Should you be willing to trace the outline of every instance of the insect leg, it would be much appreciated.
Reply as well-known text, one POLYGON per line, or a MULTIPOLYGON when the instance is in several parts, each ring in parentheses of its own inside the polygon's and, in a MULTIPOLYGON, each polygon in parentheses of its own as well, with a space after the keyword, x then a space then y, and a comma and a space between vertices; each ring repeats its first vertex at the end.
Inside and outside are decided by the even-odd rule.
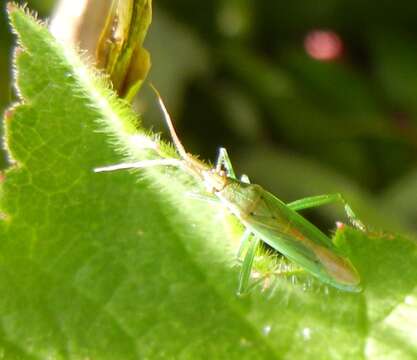
POLYGON ((240 181, 244 183, 249 184, 251 183, 249 178, 246 174, 242 174, 242 177, 241 175, 240 181))
POLYGON ((358 218, 344 198, 339 192, 334 194, 329 194, 303 198, 287 204, 289 208, 296 211, 309 208, 317 207, 328 204, 335 203, 342 203, 346 214, 353 225, 363 231, 366 231, 366 227, 358 218))
POLYGON ((219 150, 219 153, 216 164, 216 172, 220 171, 223 165, 225 169, 227 174, 230 178, 237 179, 231 161, 225 148, 221 147, 219 150))
POLYGON ((195 192, 186 192, 186 195, 193 199, 208 202, 214 204, 219 204, 220 200, 215 196, 197 193, 195 192))
POLYGON ((239 248, 237 254, 237 259, 241 259, 240 258, 243 252, 246 247, 251 234, 251 232, 247 227, 241 238, 239 248))
POLYGON ((254 236, 246 253, 239 276, 237 295, 243 295, 247 292, 253 263, 257 248, 261 240, 256 236, 254 236))

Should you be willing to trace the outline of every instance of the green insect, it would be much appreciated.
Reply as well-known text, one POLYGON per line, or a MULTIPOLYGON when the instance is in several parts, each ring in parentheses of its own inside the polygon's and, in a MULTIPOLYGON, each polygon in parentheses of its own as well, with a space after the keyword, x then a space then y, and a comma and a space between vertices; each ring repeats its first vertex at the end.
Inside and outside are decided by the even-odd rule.
POLYGON ((154 89, 174 143, 181 159, 170 158, 124 163, 95 169, 96 172, 159 166, 173 166, 181 168, 203 183, 210 197, 220 201, 225 208, 238 218, 246 229, 241 240, 241 249, 247 249, 243 259, 242 266, 239 276, 238 294, 244 294, 249 289, 250 277, 253 263, 257 248, 262 241, 295 263, 299 265, 321 281, 341 290, 353 292, 361 292, 360 277, 357 271, 350 261, 342 255, 340 251, 325 234, 299 214, 299 210, 336 202, 342 203, 352 224, 365 231, 365 227, 356 216, 341 194, 330 194, 305 198, 286 204, 258 185, 250 183, 248 177, 244 175, 239 180, 236 176, 226 149, 220 148, 218 159, 215 168, 211 167, 186 152, 176 133, 170 117, 158 92, 154 89))

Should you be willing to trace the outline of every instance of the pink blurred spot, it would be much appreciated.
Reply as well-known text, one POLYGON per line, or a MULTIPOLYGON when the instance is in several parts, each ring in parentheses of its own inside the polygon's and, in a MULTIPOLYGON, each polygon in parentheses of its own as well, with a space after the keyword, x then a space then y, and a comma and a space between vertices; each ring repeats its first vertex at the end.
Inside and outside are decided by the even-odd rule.
POLYGON ((342 222, 337 221, 336 224, 337 229, 339 230, 343 230, 345 228, 345 224, 342 222))
POLYGON ((324 30, 314 30, 309 32, 306 36, 304 40, 304 47, 307 53, 313 58, 317 60, 324 61, 329 61, 334 60, 338 58, 342 55, 343 49, 343 43, 341 39, 338 34, 332 31, 324 30))

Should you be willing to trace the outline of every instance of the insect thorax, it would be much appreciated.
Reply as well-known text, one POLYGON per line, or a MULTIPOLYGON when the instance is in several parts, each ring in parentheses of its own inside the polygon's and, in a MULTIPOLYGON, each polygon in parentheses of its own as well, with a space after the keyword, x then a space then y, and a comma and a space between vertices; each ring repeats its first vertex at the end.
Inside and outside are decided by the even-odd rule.
POLYGON ((235 215, 241 219, 245 219, 254 209, 258 208, 258 203, 262 200, 262 196, 263 190, 261 186, 254 184, 249 184, 234 180, 230 179, 226 185, 222 190, 217 192, 216 194, 222 201, 227 208, 235 215))

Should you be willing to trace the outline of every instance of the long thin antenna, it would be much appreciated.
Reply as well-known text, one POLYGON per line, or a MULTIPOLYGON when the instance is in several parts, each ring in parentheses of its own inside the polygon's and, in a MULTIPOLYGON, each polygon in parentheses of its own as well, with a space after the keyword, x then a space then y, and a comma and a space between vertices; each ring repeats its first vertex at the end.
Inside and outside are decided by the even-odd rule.
POLYGON ((170 116, 158 91, 153 84, 150 84, 151 89, 152 88, 156 95, 161 109, 170 132, 172 138, 175 146, 177 150, 181 157, 185 160, 189 159, 189 157, 178 137, 177 135, 170 116))
POLYGON ((164 159, 146 160, 130 163, 124 163, 102 167, 95 168, 93 172, 106 172, 119 170, 124 169, 144 168, 148 167, 161 166, 172 166, 179 167, 183 166, 183 162, 178 159, 173 159, 167 158, 169 159, 164 159))

